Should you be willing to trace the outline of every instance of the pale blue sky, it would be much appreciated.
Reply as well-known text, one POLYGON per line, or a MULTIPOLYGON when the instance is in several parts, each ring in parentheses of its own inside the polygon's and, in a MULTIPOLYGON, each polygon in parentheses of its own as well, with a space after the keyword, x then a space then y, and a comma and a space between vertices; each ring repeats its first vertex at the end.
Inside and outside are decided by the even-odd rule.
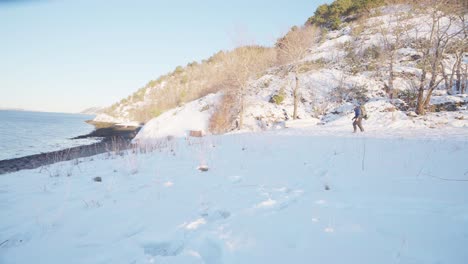
POLYGON ((45 111, 78 112, 91 106, 107 106, 127 96, 146 84, 150 80, 171 71, 177 66, 206 58, 220 50, 233 49, 239 40, 249 39, 258 44, 270 46, 293 25, 302 25, 313 13, 318 5, 331 1, 325 0, 257 0, 159 1, 141 0, 135 1, 73 0, 11 1, 0 0, 0 107, 11 107, 45 111))

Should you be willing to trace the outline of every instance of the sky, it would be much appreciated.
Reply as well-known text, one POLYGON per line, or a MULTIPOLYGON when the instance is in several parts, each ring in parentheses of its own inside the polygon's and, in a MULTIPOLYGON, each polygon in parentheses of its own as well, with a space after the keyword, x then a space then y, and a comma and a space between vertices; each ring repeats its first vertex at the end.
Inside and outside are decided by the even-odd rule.
POLYGON ((0 108, 20 108, 30 110, 58 112, 79 112, 90 107, 111 105, 142 87, 149 81, 169 72, 179 65, 183 66, 190 62, 205 59, 220 50, 228 50, 246 42, 270 46, 293 25, 302 25, 314 12, 318 5, 331 2, 326 0, 209 0, 205 1, 175 0, 171 1, 141 0, 136 1, 106 0, 0 0, 0 108))

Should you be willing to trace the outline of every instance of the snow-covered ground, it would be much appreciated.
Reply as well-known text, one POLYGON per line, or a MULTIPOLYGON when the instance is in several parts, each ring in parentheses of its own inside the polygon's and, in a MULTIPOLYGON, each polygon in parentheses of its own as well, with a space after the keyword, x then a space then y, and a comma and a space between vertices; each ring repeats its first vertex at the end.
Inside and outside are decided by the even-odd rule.
MULTIPOLYGON (((431 104, 457 103, 456 111, 432 112, 420 117, 398 109, 399 100, 390 101, 383 90, 388 77, 382 69, 351 72, 346 46, 367 47, 381 44, 380 26, 393 27, 399 12, 409 11, 399 7, 382 9, 382 13, 363 24, 362 33, 352 24, 338 31, 329 32, 324 41, 299 63, 310 63, 312 69, 299 74, 301 99, 298 108, 299 120, 292 121, 294 74, 273 67, 268 73, 249 83, 246 96, 245 129, 228 135, 184 139, 189 130, 205 130, 221 94, 210 95, 165 112, 145 125, 134 141, 151 145, 142 146, 142 153, 130 150, 124 155, 113 153, 52 165, 38 169, 2 175, 0 185, 0 263, 329 263, 468 263, 468 116, 466 95, 449 95, 443 87, 435 91, 431 104), (364 121, 365 133, 352 134, 353 101, 333 97, 333 91, 347 93, 357 87, 366 87, 366 108, 370 118, 364 121), (269 103, 271 96, 284 93, 284 101, 278 104, 269 103), (99 176, 103 182, 93 181, 99 176)), ((397 50, 395 90, 411 90, 410 79, 419 76, 416 61, 407 59, 418 52, 408 46, 397 50)), ((129 124, 129 110, 150 102, 146 99, 129 105, 121 104, 117 107, 118 118, 102 114, 95 121, 129 124)), ((424 24, 425 14, 411 14, 405 23, 424 24)), ((163 81, 153 89, 161 89, 166 85, 163 81)))
POLYGON ((152 146, 157 148, 144 154, 105 154, 76 161, 65 162, 34 170, 26 170, 1 176, 0 189, 0 263, 385 263, 465 263, 468 259, 468 140, 466 128, 436 129, 403 129, 397 136, 381 133, 371 132, 352 134, 348 123, 347 131, 329 128, 327 135, 314 128, 286 129, 261 133, 248 133, 188 139, 178 138, 152 146), (198 171, 199 165, 209 167, 207 172, 198 171), (92 181, 96 177, 102 177, 102 182, 92 181))

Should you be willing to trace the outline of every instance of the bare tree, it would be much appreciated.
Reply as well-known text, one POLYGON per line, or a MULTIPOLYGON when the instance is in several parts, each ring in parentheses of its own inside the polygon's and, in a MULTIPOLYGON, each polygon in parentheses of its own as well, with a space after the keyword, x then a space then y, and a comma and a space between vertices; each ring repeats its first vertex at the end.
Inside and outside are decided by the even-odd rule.
POLYGON ((278 61, 282 64, 287 64, 291 63, 289 70, 294 72, 295 76, 295 84, 293 90, 293 98, 294 104, 293 115, 293 119, 297 119, 297 110, 299 98, 299 89, 300 85, 299 74, 302 64, 298 63, 299 60, 303 58, 307 53, 308 49, 313 48, 314 44, 318 43, 320 32, 320 28, 313 26, 305 26, 303 27, 294 27, 282 38, 277 41, 276 46, 278 53, 278 61))
POLYGON ((415 48, 420 52, 421 56, 420 64, 421 70, 421 74, 419 80, 419 84, 416 109, 416 113, 420 115, 424 115, 431 98, 432 93, 444 78, 438 78, 441 70, 440 66, 448 45, 462 30, 456 28, 456 20, 455 16, 449 14, 448 6, 440 2, 435 1, 431 7, 430 18, 427 25, 429 30, 423 30, 421 35, 418 34, 422 31, 416 30, 415 48))
POLYGON ((450 77, 446 75, 443 64, 441 64, 443 72, 445 82, 447 90, 451 92, 453 87, 454 77, 456 77, 455 82, 455 88, 456 92, 461 93, 465 92, 464 91, 463 87, 467 85, 463 81, 463 59, 465 55, 468 51, 468 23, 464 13, 459 13, 456 17, 462 26, 462 30, 450 44, 448 48, 448 52, 454 55, 455 59, 451 69, 450 77))
POLYGON ((394 82, 395 76, 394 71, 394 67, 396 56, 396 51, 404 46, 403 40, 404 34, 409 30, 409 26, 402 24, 404 14, 398 13, 391 17, 391 18, 385 26, 382 23, 379 27, 379 30, 382 37, 383 47, 385 52, 388 57, 388 84, 386 84, 388 93, 391 99, 393 99, 394 93, 394 82))
POLYGON ((246 104, 245 101, 245 97, 249 79, 257 76, 275 63, 276 55, 275 50, 271 48, 267 48, 259 46, 245 46, 234 49, 226 58, 226 64, 228 71, 228 81, 229 83, 227 93, 234 95, 233 98, 236 98, 239 116, 238 128, 242 130, 244 122, 244 116, 246 104))

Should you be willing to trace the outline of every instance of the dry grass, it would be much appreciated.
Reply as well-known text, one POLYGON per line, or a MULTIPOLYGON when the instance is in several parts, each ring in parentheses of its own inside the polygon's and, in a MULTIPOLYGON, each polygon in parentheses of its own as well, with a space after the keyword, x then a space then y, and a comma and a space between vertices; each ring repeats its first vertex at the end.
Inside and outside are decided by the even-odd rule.
POLYGON ((209 121, 209 129, 211 133, 216 134, 221 134, 233 129, 235 127, 234 123, 235 117, 236 100, 235 95, 231 94, 225 94, 221 100, 215 111, 211 117, 209 121))

